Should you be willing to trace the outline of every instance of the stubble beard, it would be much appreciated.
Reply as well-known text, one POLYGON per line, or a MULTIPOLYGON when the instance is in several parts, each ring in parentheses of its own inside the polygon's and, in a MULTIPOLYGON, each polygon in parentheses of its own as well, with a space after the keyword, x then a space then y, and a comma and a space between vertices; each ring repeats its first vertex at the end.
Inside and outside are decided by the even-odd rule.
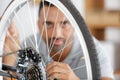
MULTIPOLYGON (((51 52, 55 53, 53 54, 60 52, 64 49, 66 40, 62 38, 63 43, 60 45, 55 45, 54 43, 50 46, 51 39, 49 39, 49 47, 51 50, 51 52), (51 48, 52 48, 53 49, 51 49, 51 48)), ((53 40, 54 40, 54 39, 53 38, 53 40)))

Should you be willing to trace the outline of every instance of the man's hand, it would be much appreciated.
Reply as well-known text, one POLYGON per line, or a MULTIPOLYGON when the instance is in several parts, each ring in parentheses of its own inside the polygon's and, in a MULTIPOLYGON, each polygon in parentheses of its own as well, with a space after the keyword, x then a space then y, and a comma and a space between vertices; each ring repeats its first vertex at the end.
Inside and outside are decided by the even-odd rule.
POLYGON ((72 70, 69 65, 64 63, 58 62, 53 62, 49 64, 48 64, 46 68, 47 74, 47 76, 48 80, 50 79, 51 80, 80 80, 75 74, 72 70))
MULTIPOLYGON (((19 49, 19 44, 18 31, 16 27, 13 22, 11 22, 10 27, 9 27, 5 38, 4 47, 4 53, 8 53, 16 51, 19 49)), ((17 55, 12 56, 14 55, 10 56, 12 55, 3 57, 3 63, 13 66, 15 62, 16 56, 17 55)))
MULTIPOLYGON (((4 47, 4 53, 10 53, 18 50, 19 48, 19 37, 18 39, 19 35, 18 37, 18 31, 14 23, 12 22, 11 21, 10 27, 9 27, 5 38, 4 47)), ((13 55, 11 55, 3 57, 3 63, 8 65, 13 66, 15 63, 17 55, 15 54, 13 55)), ((12 80, 10 78, 4 77, 4 79, 2 80, 12 80)))
POLYGON ((14 23, 12 22, 10 25, 10 27, 8 29, 5 40, 4 45, 4 52, 7 53, 14 52, 12 51, 17 51, 19 48, 19 44, 18 31, 14 23))

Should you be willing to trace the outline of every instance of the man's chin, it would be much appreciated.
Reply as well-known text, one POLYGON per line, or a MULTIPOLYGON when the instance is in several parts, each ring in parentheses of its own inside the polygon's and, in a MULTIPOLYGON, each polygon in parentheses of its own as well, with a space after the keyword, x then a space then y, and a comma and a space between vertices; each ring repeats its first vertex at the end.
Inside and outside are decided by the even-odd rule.
POLYGON ((63 50, 63 46, 61 46, 55 45, 52 50, 52 52, 57 53, 63 50))

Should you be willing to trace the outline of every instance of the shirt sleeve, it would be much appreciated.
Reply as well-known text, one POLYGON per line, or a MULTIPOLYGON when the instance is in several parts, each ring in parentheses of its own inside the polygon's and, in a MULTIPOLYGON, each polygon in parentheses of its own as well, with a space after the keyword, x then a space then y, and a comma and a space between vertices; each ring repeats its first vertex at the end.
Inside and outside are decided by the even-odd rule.
POLYGON ((96 48, 98 54, 98 58, 99 60, 101 73, 101 77, 106 77, 114 79, 112 65, 111 67, 111 63, 105 51, 102 46, 103 45, 99 45, 101 44, 94 38, 94 40, 96 48))

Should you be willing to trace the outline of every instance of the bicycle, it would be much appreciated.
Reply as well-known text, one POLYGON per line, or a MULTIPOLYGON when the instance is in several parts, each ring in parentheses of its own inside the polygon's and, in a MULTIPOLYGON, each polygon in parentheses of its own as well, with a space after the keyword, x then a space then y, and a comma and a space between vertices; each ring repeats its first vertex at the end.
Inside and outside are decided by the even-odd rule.
MULTIPOLYGON (((37 26, 35 22, 37 18, 36 16, 32 19, 32 13, 30 10, 30 5, 32 1, 34 2, 34 9, 35 7, 35 0, 13 0, 11 2, 5 10, 1 20, 0 21, 0 42, 2 46, 0 47, 2 47, 0 51, 2 53, 4 53, 1 56, 2 57, 10 55, 17 54, 18 55, 17 60, 17 66, 15 67, 4 64, 3 65, 3 70, 0 70, 0 75, 2 76, 6 76, 11 78, 15 78, 19 80, 35 80, 33 79, 42 80, 46 80, 46 73, 45 68, 50 59, 49 53, 45 62, 41 54, 38 53, 40 53, 39 49, 40 45, 44 46, 41 44, 42 38, 43 37, 37 37, 36 35, 38 31, 36 29, 37 26), (18 46, 19 50, 11 52, 6 54, 3 49, 4 46, 5 36, 8 30, 10 24, 13 19, 15 21, 13 22, 19 23, 21 27, 19 28, 20 40, 20 41, 24 42, 24 48, 22 48, 15 42, 13 38, 9 35, 13 41, 16 46, 18 46), (29 17, 32 27, 29 27, 32 29, 28 31, 33 33, 31 33, 34 37, 34 39, 33 40, 27 37, 31 34, 27 34, 25 30, 24 29, 24 23, 21 24, 22 21, 19 19, 23 17, 18 14, 23 13, 24 10, 26 10, 26 7, 28 9, 29 17), (8 73, 5 69, 15 72, 17 74, 8 73), (31 47, 27 46, 27 42, 31 43, 32 45, 31 47), (37 38, 41 39, 38 42, 37 38), (38 76, 36 76, 32 74, 36 74, 38 76), (33 24, 32 22, 33 22, 35 23, 33 24), (25 39, 27 38, 28 40, 25 39)), ((97 56, 97 52, 96 52, 94 43, 90 33, 81 15, 80 14, 71 2, 72 1, 66 0, 44 0, 55 6, 62 12, 63 12, 66 17, 70 22, 75 30, 78 40, 79 38, 79 43, 82 49, 83 55, 83 56, 85 60, 84 66, 86 70, 87 79, 82 79, 85 80, 98 80, 100 79, 100 75, 99 64, 97 56)), ((52 52, 50 51, 52 50, 48 48, 48 40, 46 40, 47 44, 48 53, 52 52)), ((44 15, 45 20, 47 19, 47 15, 49 14, 49 8, 46 16, 44 15)), ((76 70, 82 67, 80 66, 75 68, 72 70, 76 70)), ((51 47, 55 46, 53 45, 55 44, 51 44, 51 47)), ((76 58, 79 55, 75 55, 76 58)), ((35 11, 33 11, 34 13, 35 15, 35 11)), ((70 44, 65 45, 66 46, 70 44)), ((56 17, 57 19, 57 14, 56 17)), ((45 24, 44 26, 46 26, 45 24)), ((54 31, 53 32, 54 34, 54 31)), ((63 48, 64 50, 64 47, 63 48)))

